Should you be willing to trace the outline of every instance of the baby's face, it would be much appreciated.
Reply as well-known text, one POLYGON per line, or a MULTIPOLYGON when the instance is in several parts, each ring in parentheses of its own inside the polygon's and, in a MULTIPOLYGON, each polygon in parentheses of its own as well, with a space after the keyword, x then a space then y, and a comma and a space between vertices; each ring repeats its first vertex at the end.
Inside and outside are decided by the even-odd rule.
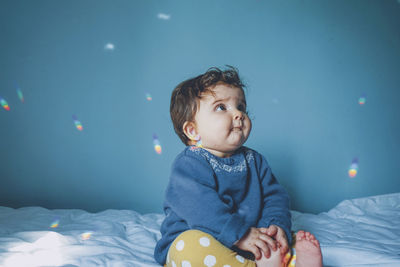
POLYGON ((246 102, 245 97, 241 89, 235 87, 231 87, 225 84, 217 84, 213 89, 213 94, 209 92, 202 95, 195 118, 195 125, 197 133, 200 135, 202 147, 215 155, 221 157, 228 157, 244 144, 250 133, 252 125, 246 111, 246 102))

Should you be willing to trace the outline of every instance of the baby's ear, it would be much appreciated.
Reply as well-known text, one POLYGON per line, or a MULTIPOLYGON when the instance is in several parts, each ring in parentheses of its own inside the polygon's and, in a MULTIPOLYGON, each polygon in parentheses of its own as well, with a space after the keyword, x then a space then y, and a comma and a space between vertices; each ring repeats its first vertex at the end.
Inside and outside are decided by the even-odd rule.
POLYGON ((188 137, 188 139, 192 141, 196 141, 196 139, 198 135, 195 125, 195 123, 193 122, 186 121, 183 126, 183 130, 184 134, 188 137))

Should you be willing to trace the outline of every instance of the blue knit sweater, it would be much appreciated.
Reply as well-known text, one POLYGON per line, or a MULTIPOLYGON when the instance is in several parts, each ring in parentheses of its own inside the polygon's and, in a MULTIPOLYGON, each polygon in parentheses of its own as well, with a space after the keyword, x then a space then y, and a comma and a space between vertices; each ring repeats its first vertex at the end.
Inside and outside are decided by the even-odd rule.
POLYGON ((255 151, 245 147, 238 149, 231 157, 221 158, 214 155, 204 149, 193 146, 188 146, 178 155, 173 164, 171 176, 166 192, 164 205, 165 219, 161 226, 162 238, 158 241, 154 253, 155 258, 161 265, 165 264, 167 253, 171 244, 179 234, 190 229, 196 229, 210 234, 225 246, 231 248, 236 241, 243 237, 250 227, 267 227, 272 224, 280 226, 285 232, 290 243, 291 239, 290 229, 291 225, 291 220, 289 208, 289 197, 284 188, 278 184, 265 158, 255 151))

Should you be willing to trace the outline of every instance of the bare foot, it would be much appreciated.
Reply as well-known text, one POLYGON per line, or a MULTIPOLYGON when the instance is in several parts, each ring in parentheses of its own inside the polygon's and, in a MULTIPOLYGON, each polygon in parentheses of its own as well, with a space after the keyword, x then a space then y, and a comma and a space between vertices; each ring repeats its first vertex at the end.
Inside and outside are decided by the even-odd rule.
POLYGON ((296 252, 296 267, 322 267, 322 256, 320 246, 318 241, 315 236, 308 232, 300 231, 296 235, 296 242, 295 246, 296 252))

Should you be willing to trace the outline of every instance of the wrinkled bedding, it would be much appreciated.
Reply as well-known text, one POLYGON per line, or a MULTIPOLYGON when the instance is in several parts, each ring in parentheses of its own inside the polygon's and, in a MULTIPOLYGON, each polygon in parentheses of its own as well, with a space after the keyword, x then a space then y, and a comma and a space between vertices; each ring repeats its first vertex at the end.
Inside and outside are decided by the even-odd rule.
POLYGON ((369 197, 342 201, 342 202, 328 212, 316 215, 292 211, 293 230, 305 229, 315 234, 321 245, 324 263, 324 266, 400 266, 400 193, 369 197))
MULTIPOLYGON (((83 210, 69 209, 50 210, 39 207, 27 207, 16 209, 0 206, 0 266, 103 266, 158 266, 153 257, 153 250, 156 242, 160 237, 160 225, 163 219, 163 214, 142 214, 129 210, 108 210, 97 213, 89 213, 83 210)), ((344 201, 329 211, 317 215, 292 211, 293 219, 293 230, 303 229, 314 233, 321 243, 324 261, 324 266, 400 266, 400 193, 396 193, 344 201)))

